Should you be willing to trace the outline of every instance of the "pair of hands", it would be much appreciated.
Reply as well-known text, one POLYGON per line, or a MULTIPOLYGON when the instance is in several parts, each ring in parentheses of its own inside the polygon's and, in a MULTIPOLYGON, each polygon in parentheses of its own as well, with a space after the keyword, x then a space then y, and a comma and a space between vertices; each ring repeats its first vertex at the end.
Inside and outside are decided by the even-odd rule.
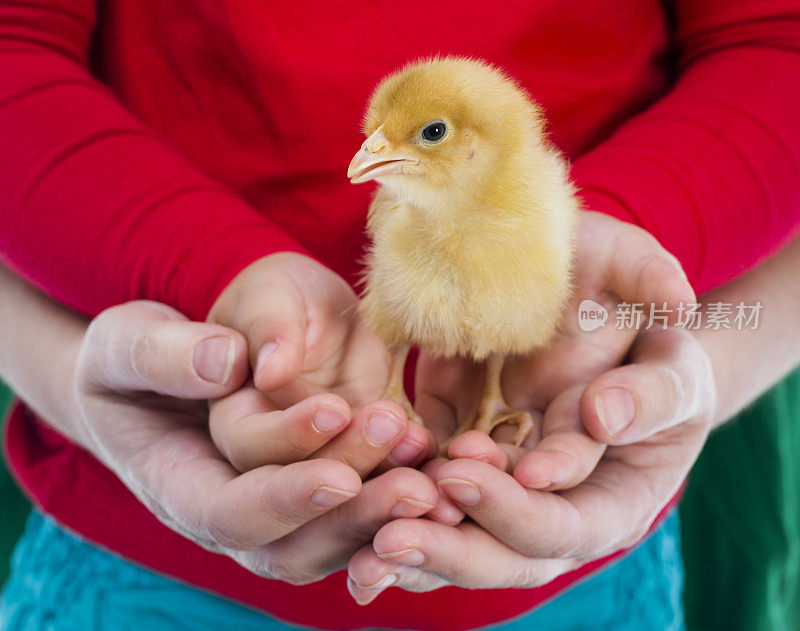
MULTIPOLYGON (((218 299, 207 324, 187 323, 173 310, 149 302, 113 308, 94 321, 85 340, 79 364, 79 388, 83 416, 103 461, 168 525, 209 549, 227 554, 255 573, 295 583, 311 582, 349 565, 349 588, 358 602, 367 603, 392 584, 411 590, 429 590, 448 584, 478 588, 539 585, 589 560, 634 543, 680 485, 706 438, 713 409, 713 381, 707 357, 689 334, 681 330, 634 332, 608 327, 588 334, 577 329, 577 302, 588 297, 611 308, 621 298, 631 302, 692 302, 693 296, 676 262, 647 233, 603 216, 585 212, 580 227, 574 304, 567 310, 561 333, 547 352, 509 366, 503 379, 510 404, 527 407, 541 418, 541 433, 519 450, 470 431, 450 444, 451 460, 433 459, 421 472, 411 469, 432 451, 431 437, 391 402, 375 400, 386 381, 385 349, 355 316, 356 296, 341 278, 307 258, 289 253, 270 256, 244 270, 218 299), (212 398, 210 422, 204 404, 187 400, 212 398), (251 363, 254 380, 244 383, 251 363)), ((470 408, 481 370, 467 362, 437 360, 422 354, 417 369, 417 409, 442 440, 470 408)))

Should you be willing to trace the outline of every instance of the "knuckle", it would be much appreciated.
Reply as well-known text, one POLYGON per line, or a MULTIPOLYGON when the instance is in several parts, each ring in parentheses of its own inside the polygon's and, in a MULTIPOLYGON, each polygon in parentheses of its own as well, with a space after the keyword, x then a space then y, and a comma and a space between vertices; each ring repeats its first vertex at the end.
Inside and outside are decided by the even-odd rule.
POLYGON ((351 511, 346 514, 346 520, 342 528, 342 533, 345 540, 364 542, 370 541, 374 536, 377 529, 374 523, 368 523, 369 520, 364 518, 364 516, 356 513, 356 511, 351 511))
POLYGON ((641 296, 646 296, 651 294, 662 286, 664 278, 665 272, 672 274, 678 274, 678 269, 673 264, 665 259, 662 252, 649 252, 643 255, 639 265, 640 269, 638 291, 641 296))
POLYGON ((538 587, 549 582, 555 577, 552 572, 544 571, 541 565, 536 565, 530 562, 524 562, 513 574, 513 585, 517 587, 525 587, 527 588, 538 587))
POLYGON ((366 453, 354 453, 350 446, 344 447, 332 442, 325 451, 325 458, 336 461, 349 467, 354 470, 362 476, 374 467, 377 462, 373 463, 366 463, 366 453))
POLYGON ((614 251, 622 253, 629 253, 648 254, 653 253, 662 248, 657 240, 646 230, 638 226, 626 223, 623 228, 615 230, 614 239, 614 251))
POLYGON ((242 473, 249 471, 259 465, 253 454, 253 447, 247 440, 242 440, 242 436, 246 435, 242 430, 253 417, 247 416, 237 419, 232 419, 216 406, 211 404, 209 415, 209 433, 214 444, 236 470, 242 473))
POLYGON ((660 383, 660 387, 669 399, 671 399, 670 403, 675 404, 681 403, 684 398, 685 385, 682 377, 676 367, 669 363, 658 366, 657 371, 658 380, 660 383))
POLYGON ((247 452, 247 448, 233 441, 227 441, 223 447, 219 447, 234 468, 241 473, 245 473, 259 467, 258 463, 254 460, 252 454, 247 452))
POLYGON ((640 519, 637 523, 634 523, 629 533, 624 536, 621 543, 621 548, 630 548, 636 545, 642 541, 648 533, 650 529, 650 524, 640 519))
POLYGON ((254 454, 250 445, 238 440, 234 433, 229 431, 230 426, 222 426, 212 432, 212 436, 216 445, 225 456, 233 467, 241 473, 245 473, 260 466, 257 456, 254 454))
POLYGON ((307 508, 296 503, 285 497, 275 497, 271 503, 271 517, 277 526, 285 530, 292 531, 307 521, 309 516, 307 508))
POLYGON ((409 490, 409 485, 413 488, 418 488, 419 484, 410 485, 409 480, 408 471, 401 468, 393 468, 381 475, 381 483, 382 493, 390 495, 402 495, 405 491, 409 490))
MULTIPOLYGON (((563 540, 553 541, 547 547, 547 556, 556 559, 561 559, 572 558, 583 553, 583 545, 576 542, 570 533, 565 533, 563 540)), ((520 552, 529 559, 536 560, 542 556, 542 549, 539 542, 527 542, 520 552)))
POLYGON ((130 348, 128 357, 130 366, 134 374, 145 381, 153 366, 153 359, 156 348, 153 337, 153 332, 148 329, 143 329, 136 332, 133 338, 130 348))
POLYGON ((224 548, 233 550, 242 551, 252 550, 256 545, 235 534, 226 519, 226 510, 217 502, 212 502, 206 510, 203 517, 203 528, 208 538, 216 544, 224 548))
POLYGON ((308 434, 287 430, 283 437, 284 446, 281 453, 286 462, 293 462, 299 459, 303 459, 309 456, 312 450, 308 445, 309 438, 308 434))
POLYGON ((345 539, 355 541, 361 541, 365 542, 370 540, 375 534, 375 528, 356 520, 348 522, 345 526, 343 534, 345 539))

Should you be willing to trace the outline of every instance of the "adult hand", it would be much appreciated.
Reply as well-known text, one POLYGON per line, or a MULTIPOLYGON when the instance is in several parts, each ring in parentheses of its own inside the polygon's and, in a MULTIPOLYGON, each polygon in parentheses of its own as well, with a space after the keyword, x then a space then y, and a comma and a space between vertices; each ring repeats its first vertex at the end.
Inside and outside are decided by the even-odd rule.
MULTIPOLYGON (((504 444, 507 457, 519 462, 514 474, 520 482, 530 488, 557 490, 569 488, 581 482, 593 469, 604 451, 604 446, 621 430, 615 424, 630 422, 630 403, 615 390, 598 392, 597 407, 606 410, 599 417, 603 423, 586 431, 579 410, 579 402, 589 381, 620 364, 628 353, 637 333, 636 327, 615 327, 614 314, 620 302, 645 304, 645 326, 651 303, 672 309, 666 322, 675 323, 678 304, 694 302, 694 294, 677 260, 642 229, 598 213, 582 211, 577 230, 577 244, 572 297, 565 311, 557 335, 546 349, 529 357, 507 362, 502 381, 506 399, 512 407, 529 410, 539 422, 522 450, 504 444), (579 325, 578 316, 582 301, 592 300, 611 314, 604 326, 592 331, 583 331, 579 325)), ((416 378, 417 410, 430 425, 440 441, 447 437, 474 408, 484 372, 484 367, 465 360, 441 360, 422 353, 416 378)), ((449 448, 450 458, 487 458, 480 450, 484 444, 474 432, 454 438, 449 448)), ((494 436, 501 442, 511 439, 510 428, 499 427, 494 436)), ((662 322, 655 322, 655 328, 663 328, 662 322)))
POLYGON ((611 445, 587 479, 570 490, 549 492, 526 488, 508 472, 516 465, 490 439, 475 432, 471 437, 487 455, 486 461, 459 458, 439 465, 435 475, 439 488, 474 520, 454 527, 430 520, 402 519, 389 523, 378 532, 372 545, 363 547, 349 563, 349 586, 356 601, 365 605, 391 584, 411 591, 426 591, 450 584, 470 588, 530 587, 542 584, 590 560, 638 543, 659 511, 678 490, 705 441, 714 415, 715 387, 710 361, 698 341, 683 329, 644 331, 631 349, 630 364, 606 372, 590 382, 579 402, 585 424, 593 435, 603 436, 607 428, 595 405, 595 398, 607 388, 619 388, 633 398, 633 416, 626 429, 608 438, 611 445), (506 457, 507 472, 494 465, 506 457))
MULTIPOLYGON (((86 444, 162 522, 205 548, 225 554, 257 574, 294 583, 311 582, 344 567, 351 555, 391 518, 420 516, 432 507, 439 493, 430 479, 420 471, 398 468, 363 484, 358 473, 341 461, 320 458, 291 464, 262 466, 240 475, 218 451, 208 435, 206 398, 220 397, 236 389, 249 373, 245 340, 236 332, 215 324, 190 323, 173 309, 155 303, 137 302, 110 309, 94 320, 84 338, 75 368, 76 395, 86 444)), ((275 439, 287 439, 277 431, 275 439)))
POLYGON ((381 470, 391 466, 416 464, 434 448, 429 434, 417 424, 409 423, 403 410, 392 402, 377 400, 388 379, 385 345, 369 331, 356 312, 357 298, 348 284, 338 275, 306 256, 292 253, 280 253, 265 257, 246 268, 230 283, 211 309, 209 321, 238 330, 246 337, 254 381, 227 399, 211 403, 210 427, 216 445, 237 469, 244 472, 267 464, 285 464, 311 457, 332 457, 348 463, 364 478, 383 462, 381 470))

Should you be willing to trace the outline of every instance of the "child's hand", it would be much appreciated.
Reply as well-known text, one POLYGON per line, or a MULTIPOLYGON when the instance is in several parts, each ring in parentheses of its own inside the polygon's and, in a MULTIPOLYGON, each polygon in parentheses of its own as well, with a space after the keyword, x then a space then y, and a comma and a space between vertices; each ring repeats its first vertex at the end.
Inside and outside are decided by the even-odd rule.
POLYGON ((386 348, 367 328, 356 313, 357 298, 348 284, 338 275, 308 257, 293 253, 280 253, 260 259, 241 272, 222 293, 211 310, 208 320, 241 332, 247 340, 254 381, 229 397, 211 404, 210 428, 217 446, 241 472, 269 464, 284 464, 312 457, 327 457, 347 462, 364 478, 388 456, 385 466, 416 464, 432 449, 427 431, 414 423, 409 423, 403 410, 392 402, 377 400, 387 380, 386 348))

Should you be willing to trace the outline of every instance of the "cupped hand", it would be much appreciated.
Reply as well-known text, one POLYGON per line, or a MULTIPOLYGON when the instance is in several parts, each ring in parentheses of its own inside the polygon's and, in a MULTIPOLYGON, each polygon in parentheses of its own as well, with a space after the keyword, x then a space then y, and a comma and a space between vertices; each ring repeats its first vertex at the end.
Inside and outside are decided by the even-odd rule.
POLYGON ((378 400, 387 380, 387 352, 384 343, 370 332, 356 312, 357 296, 341 277, 310 258, 296 253, 279 253, 265 257, 246 268, 229 284, 211 309, 208 320, 243 333, 247 343, 254 379, 231 396, 211 403, 210 428, 217 447, 242 472, 269 464, 283 464, 307 458, 335 458, 350 465, 363 476, 398 465, 414 465, 433 449, 429 434, 408 419, 402 409, 392 402, 378 400))
MULTIPOLYGON (((650 304, 670 309, 667 322, 674 325, 679 304, 694 302, 694 294, 677 260, 648 233, 637 227, 595 212, 582 212, 578 225, 572 296, 564 312, 557 335, 546 349, 531 356, 507 362, 503 375, 503 389, 507 401, 512 407, 530 410, 537 422, 537 427, 521 450, 509 444, 503 444, 504 453, 492 461, 503 466, 509 461, 517 462, 514 476, 526 487, 545 490, 567 489, 579 484, 592 471, 605 450, 605 444, 612 440, 630 413, 629 402, 615 390, 600 392, 595 402, 603 412, 601 426, 585 427, 580 414, 581 401, 588 383, 597 376, 619 365, 628 353, 637 333, 636 327, 617 326, 614 315, 620 302, 645 304, 642 326, 647 326, 650 304), (582 303, 588 300, 601 306, 609 315, 605 325, 592 331, 583 331, 577 317, 582 303)), ((485 368, 463 359, 442 360, 423 353, 419 360, 416 382, 416 407, 440 441, 444 440, 474 408, 485 368)), ((447 454, 452 458, 488 458, 482 450, 487 443, 471 432, 454 438, 447 454)), ((502 443, 511 442, 510 428, 500 426, 493 436, 502 443)), ((650 328, 664 328, 660 321, 650 328)))
POLYGON ((449 585, 473 588, 528 587, 540 585, 589 561, 638 543, 656 516, 676 493, 705 442, 715 410, 715 386, 710 361, 698 342, 685 329, 650 330, 640 334, 630 352, 630 363, 609 371, 592 380, 579 400, 580 411, 589 430, 600 435, 606 430, 593 401, 606 388, 621 388, 633 398, 633 417, 626 429, 608 438, 611 443, 599 463, 583 482, 566 491, 550 492, 527 488, 496 464, 503 463, 511 471, 516 463, 487 437, 470 436, 486 454, 485 461, 468 458, 439 463, 434 474, 439 488, 473 520, 453 526, 426 519, 403 519, 390 522, 377 533, 372 545, 364 546, 349 563, 349 588, 356 601, 365 605, 391 585, 414 591, 426 591, 449 585))
MULTIPOLYGON (((227 555, 257 574, 294 583, 312 582, 344 567, 351 555, 391 519, 421 516, 432 507, 439 493, 428 475, 401 467, 363 483, 357 471, 336 459, 320 458, 284 465, 259 466, 243 474, 236 470, 217 449, 208 434, 206 399, 219 397, 237 390, 249 373, 245 339, 236 331, 211 323, 190 323, 173 309, 156 303, 138 302, 109 309, 94 320, 84 338, 76 366, 76 394, 87 445, 162 522, 205 548, 227 555)), ((292 441, 291 434, 274 433, 275 440, 292 441)))

